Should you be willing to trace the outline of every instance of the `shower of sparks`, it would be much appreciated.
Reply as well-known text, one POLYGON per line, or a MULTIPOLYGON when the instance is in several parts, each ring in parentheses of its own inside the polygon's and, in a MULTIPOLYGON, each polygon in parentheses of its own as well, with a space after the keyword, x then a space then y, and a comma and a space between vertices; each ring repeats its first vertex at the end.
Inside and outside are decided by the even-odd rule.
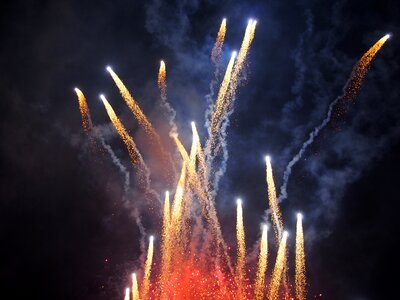
POLYGON ((236 272, 238 288, 238 297, 242 299, 244 291, 242 289, 244 285, 245 269, 245 257, 246 253, 245 238, 243 219, 242 200, 238 198, 237 203, 237 221, 236 226, 237 248, 237 253, 236 272))
POLYGON ((267 225, 264 225, 263 228, 262 235, 260 243, 260 248, 257 268, 256 279, 254 289, 254 299, 257 300, 262 300, 264 296, 265 282, 265 277, 267 268, 268 260, 268 229, 267 225))
POLYGON ((226 31, 226 19, 224 18, 221 23, 214 46, 211 53, 211 57, 212 61, 215 65, 219 65, 221 60, 222 48, 224 43, 226 31))
MULTIPOLYGON (((237 251, 236 268, 232 267, 231 259, 228 247, 223 237, 215 205, 216 188, 211 184, 209 176, 212 172, 212 161, 217 147, 226 147, 225 135, 220 133, 227 127, 221 126, 228 119, 242 77, 246 75, 243 71, 254 36, 257 21, 249 20, 239 52, 233 53, 228 64, 214 105, 208 130, 209 135, 204 151, 195 123, 191 122, 192 136, 192 144, 188 153, 178 136, 177 127, 174 120, 175 112, 167 102, 166 64, 161 60, 157 81, 163 104, 170 114, 171 135, 181 156, 181 161, 172 161, 165 151, 158 134, 144 113, 123 83, 111 68, 107 67, 123 98, 139 123, 164 158, 169 158, 171 169, 181 168, 172 202, 170 204, 170 194, 166 191, 163 207, 162 231, 160 241, 161 257, 159 266, 155 263, 153 271, 154 237, 150 237, 139 296, 137 273, 132 273, 132 287, 125 290, 125 300, 176 299, 225 299, 232 300, 253 299, 279 300, 281 286, 283 290, 283 298, 288 299, 291 293, 289 281, 287 234, 283 229, 283 222, 277 198, 270 157, 266 157, 266 177, 269 203, 275 235, 279 246, 271 278, 266 278, 269 252, 267 225, 263 226, 262 234, 259 246, 259 253, 254 283, 248 274, 253 268, 246 269, 246 249, 242 202, 238 198, 236 227, 237 251)), ((138 150, 132 137, 117 116, 107 99, 102 94, 100 98, 115 129, 126 146, 133 165, 145 170, 146 184, 150 185, 149 173, 142 156, 138 150)), ((363 79, 374 56, 390 36, 386 35, 365 53, 354 69, 352 76, 344 90, 344 95, 341 99, 349 101, 353 99, 360 88, 363 79)), ((296 233, 295 293, 298 300, 306 300, 306 283, 304 241, 301 215, 298 215, 296 233)), ((226 19, 221 24, 211 56, 214 64, 220 64, 221 54, 226 32, 226 19)), ((92 128, 88 105, 82 92, 76 88, 84 131, 89 132, 92 128)), ((324 127, 329 120, 336 101, 330 108, 327 120, 317 133, 324 127)), ((176 181, 175 171, 171 171, 167 174, 172 181, 176 181)), ((143 254, 145 246, 143 242, 143 254)))
POLYGON ((275 265, 273 271, 269 289, 268 292, 268 300, 277 300, 279 296, 279 289, 282 278, 284 268, 286 264, 286 249, 287 235, 288 237, 287 231, 283 232, 281 241, 279 245, 278 253, 276 259, 275 265))
POLYGON ((267 184, 268 192, 269 205, 271 210, 274 229, 277 240, 280 240, 281 238, 283 228, 283 224, 281 215, 277 199, 276 192, 271 163, 270 157, 266 155, 265 161, 266 159, 266 180, 267 184))
POLYGON ((89 108, 85 97, 83 93, 80 89, 76 88, 74 89, 76 93, 78 98, 79 108, 81 113, 82 121, 82 125, 86 134, 90 133, 92 129, 92 122, 91 120, 89 108))
POLYGON ((148 249, 147 256, 145 264, 143 279, 142 286, 142 290, 141 294, 143 299, 148 299, 149 297, 150 283, 150 279, 152 264, 153 260, 154 244, 154 237, 150 236, 148 249))
POLYGON ((126 146, 133 165, 137 165, 141 163, 142 163, 143 160, 140 153, 139 152, 136 145, 126 129, 115 113, 112 107, 107 100, 104 95, 100 95, 100 97, 106 109, 108 115, 114 127, 117 131, 126 146))
POLYGON ((305 261, 304 240, 303 233, 302 220, 302 216, 299 212, 297 216, 296 235, 296 242, 295 257, 296 255, 295 264, 295 285, 296 299, 301 300, 306 300, 306 284, 305 261))
POLYGON ((139 292, 137 278, 135 273, 133 273, 132 276, 132 300, 137 300, 141 299, 139 297, 139 292))

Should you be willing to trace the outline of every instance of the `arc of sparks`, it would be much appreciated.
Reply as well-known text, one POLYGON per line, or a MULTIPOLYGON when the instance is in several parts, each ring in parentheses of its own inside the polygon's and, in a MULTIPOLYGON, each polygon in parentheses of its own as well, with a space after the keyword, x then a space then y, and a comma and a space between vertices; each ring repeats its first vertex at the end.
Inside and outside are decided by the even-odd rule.
POLYGON ((154 237, 150 235, 149 244, 145 266, 143 279, 142 286, 142 297, 143 299, 147 299, 149 297, 150 283, 151 268, 152 266, 154 247, 154 237))
POLYGON ((88 134, 91 132, 92 128, 93 127, 89 109, 86 99, 86 98, 83 93, 79 88, 75 88, 74 90, 76 93, 78 98, 79 108, 81 113, 82 121, 82 125, 86 134, 88 134))
POLYGON ((224 18, 221 23, 213 48, 211 54, 211 59, 215 66, 217 66, 220 64, 222 49, 224 43, 226 32, 226 18, 224 18))

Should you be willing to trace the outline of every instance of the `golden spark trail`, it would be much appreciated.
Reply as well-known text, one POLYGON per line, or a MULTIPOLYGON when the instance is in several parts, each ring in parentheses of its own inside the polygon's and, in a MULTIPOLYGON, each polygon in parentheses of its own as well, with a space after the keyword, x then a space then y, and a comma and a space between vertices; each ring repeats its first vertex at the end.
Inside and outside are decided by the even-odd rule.
POLYGON ((105 95, 100 95, 100 97, 106 109, 108 115, 115 128, 126 146, 132 162, 134 166, 135 165, 142 164, 143 160, 132 138, 122 123, 116 115, 113 109, 107 100, 104 96, 105 95))
POLYGON ((130 298, 130 292, 129 288, 126 288, 125 293, 124 300, 129 300, 130 298))
POLYGON ((148 249, 144 272, 142 287, 142 299, 145 300, 149 298, 150 280, 151 270, 153 257, 154 245, 153 246, 154 241, 154 237, 150 236, 148 249))
POLYGON ((132 300, 139 300, 139 291, 138 287, 137 278, 135 273, 133 273, 132 276, 132 300))
POLYGON ((269 156, 266 156, 266 179, 268 191, 269 205, 272 212, 272 217, 274 228, 275 234, 278 241, 281 239, 282 232, 283 228, 283 224, 281 215, 276 195, 276 190, 273 175, 271 163, 270 158, 269 156))
POLYGON ((211 57, 212 61, 216 66, 219 65, 221 58, 222 48, 224 43, 226 31, 226 19, 224 18, 221 23, 217 36, 214 46, 211 53, 211 57))
POLYGON ((82 121, 82 125, 86 134, 90 133, 92 129, 92 120, 91 120, 89 108, 85 97, 83 93, 80 89, 76 88, 74 89, 76 93, 78 98, 79 108, 81 113, 82 121))
POLYGON ((218 133, 220 121, 221 121, 221 116, 223 115, 224 111, 223 111, 226 94, 231 80, 232 71, 235 60, 237 53, 233 51, 229 62, 222 82, 218 94, 217 99, 214 106, 211 119, 211 129, 210 143, 209 147, 214 148, 215 146, 216 139, 215 135, 218 133))
POLYGON ((167 97, 167 89, 166 72, 166 68, 165 64, 163 60, 161 60, 159 70, 157 83, 161 93, 161 97, 163 101, 166 101, 167 97))
POLYGON ((276 260, 270 284, 270 288, 268 291, 268 300, 278 300, 280 283, 282 276, 283 270, 286 264, 286 249, 287 233, 286 231, 282 233, 282 238, 280 243, 276 260))
POLYGON ((296 255, 295 264, 295 283, 296 299, 301 300, 306 300, 306 283, 305 262, 304 239, 303 233, 302 220, 302 216, 300 213, 297 215, 296 236, 296 244, 295 257, 296 255))
POLYGON ((283 177, 283 183, 280 190, 279 201, 280 202, 287 198, 287 186, 293 168, 302 157, 307 149, 314 141, 321 131, 330 121, 335 108, 338 107, 334 114, 338 117, 346 111, 346 106, 340 104, 346 104, 353 101, 361 87, 363 81, 374 57, 384 44, 390 37, 390 34, 386 34, 373 45, 361 58, 354 67, 350 77, 343 89, 343 94, 330 103, 326 116, 319 125, 314 128, 309 134, 308 138, 303 144, 301 148, 297 153, 290 161, 286 167, 283 177))
POLYGON ((237 199, 237 221, 236 226, 237 248, 237 257, 236 272, 238 288, 239 299, 242 299, 243 295, 243 290, 245 275, 245 255, 246 250, 245 241, 245 236, 243 220, 243 216, 242 203, 241 199, 237 199))
POLYGON ((140 124, 149 135, 153 138, 158 136, 150 122, 139 106, 122 81, 118 76, 112 69, 110 66, 105 69, 107 69, 119 90, 121 95, 132 112, 140 124))
MULTIPOLYGON (((162 258, 160 278, 160 291, 163 292, 168 277, 169 269, 171 258, 171 241, 169 237, 170 233, 170 224, 171 220, 170 213, 170 196, 168 191, 166 191, 165 196, 163 215, 162 239, 162 258)), ((164 296, 162 293, 161 297, 163 298, 164 296)))
POLYGON ((255 300, 262 300, 264 296, 265 281, 265 277, 267 268, 268 260, 268 230, 267 225, 264 225, 263 228, 261 240, 260 245, 260 249, 258 262, 257 269, 255 286, 254 290, 254 294, 255 300))
POLYGON ((185 161, 182 164, 181 174, 178 182, 174 197, 172 209, 170 225, 171 231, 172 236, 174 239, 179 238, 181 230, 181 224, 183 209, 183 201, 184 191, 186 179, 186 173, 187 165, 185 161))

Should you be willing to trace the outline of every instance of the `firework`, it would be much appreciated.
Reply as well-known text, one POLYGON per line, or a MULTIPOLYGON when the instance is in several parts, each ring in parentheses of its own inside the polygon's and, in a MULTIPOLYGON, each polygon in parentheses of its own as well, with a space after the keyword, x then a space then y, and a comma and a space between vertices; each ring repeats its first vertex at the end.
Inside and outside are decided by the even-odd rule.
POLYGON ((221 58, 222 48, 224 43, 226 31, 226 19, 224 18, 221 23, 214 46, 211 53, 211 58, 214 65, 218 66, 220 62, 221 58))
POLYGON ((84 131, 88 134, 91 132, 92 128, 92 122, 88 105, 85 97, 83 93, 80 89, 76 88, 74 89, 76 93, 78 98, 79 108, 81 113, 82 121, 82 125, 84 129, 84 131))
POLYGON ((147 299, 149 295, 150 285, 150 279, 152 263, 153 259, 154 243, 154 237, 150 236, 148 249, 147 256, 145 264, 143 280, 142 285, 142 289, 141 293, 143 299, 147 299))
POLYGON ((165 64, 163 60, 161 60, 160 65, 158 76, 158 80, 157 82, 161 93, 161 97, 163 101, 166 101, 167 97, 167 89, 166 72, 166 68, 165 64))
POLYGON ((126 288, 125 293, 124 300, 129 300, 130 298, 130 289, 128 288, 126 288))
POLYGON ((275 233, 277 240, 280 240, 283 228, 283 224, 281 215, 276 195, 276 191, 275 186, 272 169, 270 157, 266 155, 265 161, 266 159, 266 179, 268 191, 268 195, 270 210, 271 208, 273 219, 272 217, 275 233))
POLYGON ((244 281, 245 271, 245 257, 246 251, 245 240, 245 236, 243 220, 242 201, 241 199, 237 199, 237 221, 236 226, 237 248, 237 255, 236 272, 239 298, 243 298, 243 293, 242 289, 244 281))
POLYGON ((254 290, 254 296, 255 300, 262 300, 264 295, 265 281, 265 276, 267 268, 268 262, 268 229, 267 225, 264 225, 263 227, 261 240, 260 245, 260 249, 257 268, 256 279, 254 290))
POLYGON ((373 45, 361 58, 354 67, 350 77, 346 83, 342 95, 338 97, 330 103, 326 117, 322 121, 322 122, 311 131, 307 140, 303 144, 299 151, 290 161, 286 167, 283 177, 283 183, 280 190, 279 201, 280 202, 287 198, 287 186, 293 167, 302 157, 307 149, 313 142, 323 128, 330 122, 334 108, 338 107, 336 114, 338 116, 342 114, 346 111, 346 103, 354 101, 365 77, 372 61, 376 54, 390 37, 390 35, 386 34, 373 45))
POLYGON ((286 248, 287 236, 288 236, 287 231, 283 232, 281 242, 280 242, 277 256, 275 264, 273 271, 269 289, 268 292, 268 300, 277 300, 279 295, 279 289, 281 280, 283 276, 282 275, 284 268, 286 264, 286 248))
POLYGON ((139 297, 139 292, 137 280, 136 275, 134 272, 132 275, 132 300, 137 300, 141 299, 139 297))
POLYGON ((295 283, 296 299, 301 300, 306 300, 306 284, 305 263, 305 259, 304 242, 302 222, 302 216, 299 212, 297 216, 296 237, 296 247, 295 254, 296 252, 295 267, 295 283))

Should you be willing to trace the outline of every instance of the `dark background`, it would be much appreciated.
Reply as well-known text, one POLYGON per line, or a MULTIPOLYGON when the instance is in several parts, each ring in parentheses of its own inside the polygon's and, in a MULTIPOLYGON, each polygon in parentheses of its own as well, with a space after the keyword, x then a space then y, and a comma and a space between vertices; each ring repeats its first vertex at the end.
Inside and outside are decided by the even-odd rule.
MULTIPOLYGON (((267 205, 263 156, 271 154, 277 187, 281 185, 284 168, 314 127, 324 118, 329 103, 340 95, 355 62, 374 42, 389 31, 394 34, 374 60, 357 99, 340 122, 327 126, 294 169, 288 186, 289 198, 280 205, 290 234, 289 245, 294 248, 295 213, 300 210, 304 213, 304 222, 310 299, 321 292, 325 299, 385 299, 398 296, 398 285, 393 274, 399 268, 399 219, 398 172, 400 167, 399 36, 400 4, 396 1, 167 1, 114 1, 3 1, 0 8, 1 124, 0 280, 3 299, 121 299, 130 274, 138 266, 139 234, 131 213, 122 203, 124 178, 106 154, 95 157, 89 153, 73 88, 78 85, 87 96, 94 123, 108 132, 107 140, 128 170, 134 174, 124 147, 110 126, 97 94, 104 92, 127 127, 135 134, 136 124, 104 68, 109 63, 133 92, 143 109, 156 125, 165 122, 155 109, 158 97, 156 78, 160 58, 167 62, 169 100, 177 110, 177 121, 186 146, 190 142, 189 121, 204 124, 205 99, 213 73, 209 55, 222 17, 228 17, 228 28, 224 53, 224 63, 229 59, 230 51, 238 48, 249 16, 256 18, 258 23, 249 61, 249 79, 238 97, 228 133, 230 157, 217 201, 224 234, 229 242, 234 243, 235 199, 239 194, 244 201, 247 244, 255 243, 267 205)), ((159 233, 159 223, 144 212, 144 222, 149 233, 159 233)), ((202 125, 197 125, 204 141, 206 132, 202 125)), ((141 199, 136 196, 128 200, 138 204, 141 199)))

